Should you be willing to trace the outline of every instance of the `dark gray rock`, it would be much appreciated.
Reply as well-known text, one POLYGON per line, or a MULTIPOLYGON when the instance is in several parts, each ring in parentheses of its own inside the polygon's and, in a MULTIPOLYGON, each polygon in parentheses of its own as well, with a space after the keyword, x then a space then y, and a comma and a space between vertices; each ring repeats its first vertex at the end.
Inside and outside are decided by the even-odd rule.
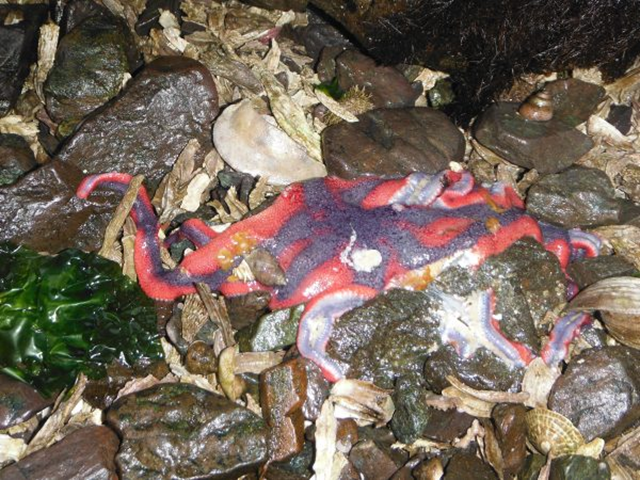
POLYGON ((298 326, 304 307, 299 306, 291 309, 279 310, 262 316, 257 322, 238 333, 238 337, 241 351, 248 351, 255 352, 277 350, 295 344, 298 326))
POLYGON ((567 272, 573 281, 575 281, 579 288, 582 289, 603 279, 612 277, 633 275, 638 272, 633 265, 623 258, 619 256, 599 256, 601 257, 588 258, 573 262, 567 267, 567 272))
POLYGON ((390 424, 392 431, 398 440, 406 444, 410 444, 419 438, 430 419, 430 409, 426 404, 425 399, 426 389, 420 376, 416 375, 409 375, 398 378, 394 387, 393 402, 394 400, 395 411, 390 424))
POLYGON ((306 399, 302 409, 305 420, 314 421, 318 418, 323 403, 329 395, 331 385, 324 377, 321 370, 316 364, 309 360, 303 358, 306 371, 307 383, 306 399))
POLYGON ((535 169, 542 174, 555 173, 566 169, 591 149, 593 144, 589 137, 559 120, 554 118, 546 122, 526 120, 517 113, 518 104, 501 102, 490 107, 484 112, 474 125, 473 133, 478 142, 509 162, 527 169, 535 169))
POLYGON ((75 431, 69 434, 60 441, 49 447, 40 450, 5 468, 0 471, 0 480, 112 480, 117 477, 117 473, 114 458, 118 450, 119 442, 117 435, 107 427, 101 426, 88 426, 75 431))
POLYGON ((605 93, 605 89, 601 86, 595 84, 582 81, 578 79, 570 78, 569 79, 557 80, 546 84, 544 90, 550 94, 553 102, 554 118, 572 127, 574 127, 586 121, 595 110, 604 97, 605 93))
POLYGON ((107 421, 122 437, 122 445, 116 459, 122 480, 135 479, 158 478, 186 479, 203 478, 213 479, 236 478, 257 468, 267 461, 267 430, 264 421, 253 413, 221 396, 188 384, 163 384, 123 397, 114 403, 107 413, 107 421))
POLYGON ((382 388, 393 388, 394 380, 399 376, 411 374, 419 374, 425 361, 431 352, 439 345, 438 320, 430 315, 434 302, 422 293, 403 290, 391 290, 366 305, 345 314, 335 323, 327 348, 328 355, 348 366, 346 377, 371 381, 382 388))
POLYGON ((529 189, 527 200, 527 211, 540 220, 567 228, 580 227, 593 227, 618 223, 621 212, 622 204, 615 196, 615 191, 606 174, 602 170, 579 167, 574 167, 562 173, 544 176, 529 189))
POLYGON ((434 174, 448 167, 449 162, 463 160, 465 144, 463 136, 443 112, 427 108, 375 109, 359 116, 359 122, 355 123, 342 122, 324 130, 322 137, 323 155, 329 174, 347 178, 353 178, 364 175, 393 176, 404 176, 416 170, 434 174))
POLYGON ((497 480, 498 477, 491 467, 480 459, 474 452, 469 450, 454 454, 445 468, 445 480, 467 480, 472 477, 475 480, 497 480))
POLYGON ((551 467, 549 475, 549 480, 572 480, 576 479, 585 480, 609 480, 611 477, 611 472, 606 462, 597 460, 591 457, 576 455, 569 455, 554 459, 551 461, 551 467))
POLYGON ((48 400, 44 398, 33 388, 25 383, 21 382, 1 373, 0 376, 0 431, 25 421, 52 403, 52 400, 48 400))
POLYGON ((336 77, 340 88, 345 92, 351 88, 356 87, 362 88, 370 94, 372 103, 378 108, 390 108, 413 107, 420 93, 415 91, 408 80, 394 67, 377 65, 374 60, 354 49, 348 49, 336 57, 336 77))
POLYGON ((160 57, 151 63, 130 82, 122 94, 107 104, 104 108, 89 115, 73 135, 61 148, 58 156, 62 161, 74 164, 87 173, 98 173, 108 171, 117 171, 132 174, 143 174, 152 185, 157 185, 162 177, 170 170, 178 155, 192 138, 197 139, 205 150, 211 143, 211 124, 218 111, 216 90, 211 75, 205 66, 198 62, 184 57, 160 57))
POLYGON ((349 455, 349 459, 351 462, 364 478, 374 480, 388 480, 398 469, 398 467, 386 452, 372 440, 365 440, 356 444, 352 449, 349 455))
POLYGON ((0 117, 6 115, 15 104, 20 94, 23 83, 29 72, 30 66, 37 58, 37 47, 40 25, 47 19, 47 5, 0 5, 0 51, 0 117))
POLYGON ((60 40, 57 48, 55 62, 44 85, 47 113, 59 126, 56 133, 60 137, 67 137, 79 121, 92 111, 117 95, 122 87, 125 75, 133 70, 136 64, 130 64, 128 56, 130 46, 135 44, 125 22, 105 9, 97 9, 92 15, 76 15, 74 21, 67 20, 73 27, 60 40))
POLYGON ((596 437, 610 438, 640 421, 640 350, 622 346, 613 346, 587 350, 572 359, 563 375, 556 380, 549 398, 549 408, 569 418, 588 441, 596 437))
POLYGON ((620 131, 623 135, 627 135, 630 131, 632 126, 632 118, 633 108, 629 105, 614 105, 616 104, 610 106, 610 111, 606 120, 620 131))
POLYGON ((25 139, 19 135, 11 134, 0 134, 0 185, 6 185, 11 184, 26 173, 33 169, 38 165, 35 159, 34 155, 25 139))
POLYGON ((72 247, 87 250, 98 250, 102 243, 104 231, 119 200, 116 195, 110 194, 93 195, 87 202, 76 197, 75 192, 84 175, 77 167, 55 160, 30 172, 12 185, 0 187, 0 239, 28 246, 34 250, 55 253, 63 249, 72 247))
POLYGON ((162 28, 159 22, 161 10, 166 10, 172 13, 178 22, 181 22, 181 15, 180 6, 181 0, 150 0, 146 2, 144 11, 141 13, 135 26, 136 33, 141 36, 149 35, 151 28, 162 28))

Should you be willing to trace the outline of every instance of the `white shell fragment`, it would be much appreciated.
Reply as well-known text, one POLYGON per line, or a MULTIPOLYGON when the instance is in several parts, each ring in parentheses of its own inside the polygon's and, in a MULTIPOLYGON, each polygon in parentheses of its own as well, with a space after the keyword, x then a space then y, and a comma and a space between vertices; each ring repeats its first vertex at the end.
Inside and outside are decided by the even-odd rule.
POLYGON ((256 112, 249 101, 245 100, 226 108, 214 124, 213 137, 215 146, 222 158, 235 170, 253 175, 268 177, 270 184, 283 185, 312 178, 327 176, 327 172, 325 166, 309 157, 303 148, 277 127, 272 117, 256 112))

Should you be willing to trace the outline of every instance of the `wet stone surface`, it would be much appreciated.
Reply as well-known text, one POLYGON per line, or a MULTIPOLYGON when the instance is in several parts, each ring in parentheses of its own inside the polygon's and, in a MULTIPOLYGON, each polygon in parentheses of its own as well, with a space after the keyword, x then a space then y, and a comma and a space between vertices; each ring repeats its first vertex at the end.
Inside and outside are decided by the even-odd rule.
POLYGON ((611 474, 608 466, 605 462, 596 460, 594 458, 576 455, 569 455, 552 460, 550 469, 549 480, 572 480, 576 479, 585 480, 607 480, 611 478, 611 474))
POLYGON ((328 396, 332 384, 325 379, 319 367, 311 361, 306 359, 301 359, 304 363, 306 372, 307 382, 306 399, 302 408, 303 414, 306 420, 314 421, 318 418, 323 403, 328 396))
POLYGON ((566 169, 592 148, 593 144, 590 138, 559 120, 555 119, 545 122, 538 122, 526 120, 517 113, 518 104, 501 102, 490 107, 477 119, 474 128, 474 136, 478 142, 501 157, 510 162, 527 169, 535 169, 541 174, 555 173, 566 169))
POLYGON ((200 62, 183 57, 160 57, 149 64, 129 82, 123 93, 100 110, 88 116, 77 131, 62 147, 59 156, 62 161, 72 163, 88 173, 101 173, 107 171, 127 172, 132 175, 143 174, 151 185, 155 186, 169 170, 189 140, 195 137, 204 149, 211 145, 210 134, 211 124, 218 111, 216 88, 209 72, 200 62))
POLYGON ((573 281, 577 283, 578 287, 582 289, 603 279, 612 277, 632 275, 637 272, 633 265, 623 258, 619 256, 603 256, 593 258, 583 259, 572 263, 567 267, 567 272, 573 281))
POLYGON ((52 403, 52 400, 48 400, 42 397, 35 389, 28 385, 3 374, 0 374, 0 431, 25 421, 52 403))
POLYGON ((395 384, 393 398, 395 409, 393 417, 390 424, 392 431, 398 440, 406 444, 411 444, 420 437, 430 419, 430 409, 426 404, 424 400, 426 391, 424 383, 419 375, 407 375, 397 379, 395 384))
POLYGON ((390 108, 413 107, 420 92, 415 91, 407 79, 395 67, 385 66, 378 66, 374 60, 360 53, 356 50, 350 49, 338 55, 335 60, 336 71, 335 73, 341 90, 346 91, 354 87, 364 88, 371 96, 372 103, 378 108, 390 108))
POLYGON ((14 105, 20 94, 24 80, 28 74, 31 63, 35 61, 37 57, 38 30, 42 22, 46 21, 47 11, 47 5, 28 5, 24 6, 8 5, 0 5, 0 43, 3 47, 0 51, 0 102, 0 116, 5 116, 14 105))
POLYGON ((359 473, 368 479, 375 480, 388 480, 398 469, 398 467, 386 452, 372 440, 365 440, 356 444, 350 452, 349 459, 353 464, 359 473))
POLYGON ((588 349, 572 359, 565 372, 554 384, 549 399, 549 408, 569 418, 588 441, 596 437, 611 438, 640 421, 640 351, 632 348, 620 346, 612 346, 599 349, 588 349))
POLYGON ((622 205, 620 200, 616 199, 614 189, 607 176, 603 171, 581 167, 575 167, 559 174, 544 176, 530 188, 527 199, 527 212, 540 220, 567 228, 580 227, 591 227, 614 224, 618 222, 622 205))
POLYGON ((464 154, 464 137, 443 112, 427 108, 375 109, 359 116, 359 122, 355 123, 342 122, 324 130, 322 137, 323 154, 329 174, 347 178, 353 178, 363 175, 396 176, 406 175, 414 171, 434 173, 446 168, 451 161, 461 161, 464 154))
POLYGON ((469 479, 470 472, 473 472, 473 478, 476 480, 498 480, 497 476, 490 466, 482 461, 473 451, 467 450, 453 455, 445 469, 445 476, 446 480, 465 480, 469 479))
POLYGON ((267 460, 267 430, 264 421, 253 413, 221 396, 187 384, 163 384, 124 397, 115 402, 107 414, 107 421, 122 437, 122 445, 116 459, 122 479, 164 478, 185 479, 206 477, 211 479, 234 478, 256 469, 267 460))
POLYGON ((278 461, 284 460, 301 451, 304 445, 304 419, 302 411, 302 407, 306 399, 307 384, 306 371, 303 360, 299 358, 282 363, 263 372, 260 379, 260 398, 264 417, 270 428, 269 437, 269 450, 271 460, 278 461))
POLYGON ((56 53, 55 62, 44 85, 47 112, 54 121, 60 124, 57 131, 58 136, 66 137, 83 117, 112 98, 120 91, 127 73, 131 72, 135 65, 130 63, 128 56, 129 45, 133 45, 133 40, 125 22, 111 14, 107 9, 96 9, 94 13, 84 16, 73 24, 73 28, 60 39, 56 53))
POLYGON ((506 478, 514 478, 518 472, 522 469, 527 455, 526 441, 527 435, 527 429, 525 421, 525 415, 527 410, 523 405, 511 404, 497 404, 492 411, 492 419, 495 426, 496 437, 501 451, 503 463, 503 473, 506 478))
POLYGON ((19 135, 11 134, 0 134, 0 185, 5 185, 13 183, 19 178, 29 171, 34 169, 37 165, 34 155, 25 139, 19 135))
POLYGON ((30 172, 12 185, 0 187, 0 239, 12 241, 42 252, 56 253, 63 249, 73 247, 91 251, 100 249, 105 229, 113 211, 119 202, 117 195, 108 193, 94 196, 88 201, 78 199, 75 195, 77 187, 84 176, 78 168, 55 160, 30 172))
POLYGON ((252 351, 254 352, 276 350, 295 344, 300 317, 304 308, 302 305, 291 309, 279 310, 265 315, 252 325, 239 333, 238 336, 241 351, 252 351))
POLYGON ((0 480, 111 480, 118 477, 114 458, 118 450, 119 442, 117 435, 107 427, 101 426, 89 426, 75 431, 50 447, 42 449, 24 458, 17 463, 0 470, 0 480))
POLYGON ((586 121, 596 108, 605 95, 605 89, 598 85, 582 81, 578 79, 571 78, 569 79, 557 80, 546 84, 544 90, 550 94, 552 98, 554 114, 554 118, 572 127, 574 127, 586 121))

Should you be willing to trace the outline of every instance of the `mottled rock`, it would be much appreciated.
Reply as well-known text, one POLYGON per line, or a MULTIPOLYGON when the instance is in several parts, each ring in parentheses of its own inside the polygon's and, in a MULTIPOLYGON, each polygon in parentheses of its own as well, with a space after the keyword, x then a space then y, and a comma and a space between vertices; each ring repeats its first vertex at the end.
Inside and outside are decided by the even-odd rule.
POLYGON ((83 117, 118 94, 123 85, 126 75, 133 70, 136 64, 130 64, 128 56, 130 45, 134 45, 132 37, 124 20, 111 14, 107 9, 102 9, 78 22, 59 41, 54 65, 50 71, 44 86, 44 91, 47 111, 52 120, 60 124, 56 132, 59 137, 66 137, 83 117))
MULTIPOLYGON (((249 327, 267 312, 268 307, 271 297, 270 292, 261 291, 257 291, 246 294, 227 298, 224 299, 231 323, 234 329, 239 330, 238 334, 240 338, 244 338, 245 334, 247 339, 251 330, 249 327)), ((246 346, 247 340, 240 340, 240 350, 245 351, 242 346, 246 346)))
POLYGON ((285 461, 281 462, 274 462, 269 465, 265 476, 269 480, 308 480, 313 476, 312 467, 314 461, 315 453, 314 443, 306 440, 302 451, 285 461))
POLYGON ((593 144, 589 137, 559 120, 555 119, 545 122, 526 120, 517 113, 518 104, 501 102, 488 108, 475 123, 473 133, 478 142, 509 162, 528 169, 535 169, 542 174, 555 173, 566 169, 591 149, 593 144))
POLYGON ((107 104, 104 108, 89 115, 75 133, 61 148, 59 157, 62 161, 74 164, 88 173, 98 173, 108 171, 126 172, 133 175, 143 174, 152 185, 156 185, 171 168, 177 157, 189 140, 195 137, 204 148, 210 145, 210 126, 218 111, 216 90, 211 75, 203 64, 185 57, 161 57, 152 62, 130 81, 122 94, 107 104))
POLYGON ((221 396, 188 384, 161 384, 154 387, 125 396, 114 403, 107 413, 107 421, 122 436, 122 444, 116 459, 122 479, 163 478, 183 479, 202 478, 220 479, 238 477, 257 468, 267 460, 267 430, 264 421, 253 413, 221 396))
POLYGON ((399 441, 407 444, 411 444, 420 437, 430 419, 430 409, 426 404, 425 399, 426 389, 420 376, 414 375, 408 375, 398 378, 395 384, 393 398, 395 409, 390 425, 392 431, 399 441))
POLYGON ((15 104, 20 94, 23 83, 28 74, 31 63, 37 59, 37 45, 40 25, 46 20, 48 7, 44 5, 0 5, 0 43, 3 47, 0 51, 0 107, 0 117, 6 115, 15 104))
POLYGON ((188 371, 191 373, 202 375, 207 375, 213 373, 217 370, 217 359, 213 347, 202 341, 194 341, 189 347, 185 356, 185 365, 188 371))
POLYGON ((0 134, 0 185, 12 184, 23 175, 33 169, 38 165, 35 159, 34 155, 25 139, 19 135, 11 134, 0 134))
POLYGON ((529 189, 527 200, 527 211, 538 219, 567 228, 580 227, 590 227, 617 224, 621 211, 621 202, 615 198, 615 191, 606 174, 602 170, 579 167, 574 167, 562 173, 544 176, 529 189))
POLYGON ((238 333, 239 342, 241 351, 250 351, 254 352, 276 350, 292 345, 295 343, 300 318, 305 306, 298 306, 290 309, 279 310, 262 316, 259 320, 249 327, 238 333))
POLYGON ((399 376, 411 374, 419 374, 426 359, 435 347, 439 346, 438 321, 429 314, 434 303, 421 292, 413 292, 405 290, 391 290, 364 306, 346 313, 336 321, 327 346, 328 355, 345 365, 349 365, 345 376, 370 381, 383 388, 393 388, 394 380, 399 376))
POLYGON ((119 440, 115 433, 105 426, 88 426, 75 431, 69 434, 60 441, 49 447, 38 451, 24 458, 17 463, 0 470, 0 480, 112 480, 117 478, 117 473, 114 458, 118 450, 119 440))
POLYGON ((462 135, 443 112, 427 108, 375 109, 359 116, 359 122, 355 123, 342 122, 324 130, 322 137, 323 156, 330 174, 348 178, 354 178, 362 175, 403 176, 415 171, 435 173, 447 167, 450 161, 461 161, 464 154, 465 143, 462 135))
POLYGON ((87 250, 98 250, 102 242, 104 231, 119 200, 114 194, 95 195, 87 201, 78 199, 75 195, 77 187, 85 175, 76 167, 55 160, 30 172, 12 185, 0 187, 0 239, 28 246, 34 250, 55 253, 63 249, 72 247, 87 250))
POLYGON ((496 474, 490 466, 482 461, 473 451, 464 451, 453 455, 445 469, 445 480, 467 480, 472 471, 472 478, 475 480, 497 480, 498 478, 496 474))
POLYGON ((527 454, 526 440, 527 436, 527 429, 525 419, 525 415, 527 410, 523 405, 513 404, 497 404, 492 411, 492 419, 495 426, 496 437, 502 456, 502 473, 507 478, 514 478, 524 465, 527 454))
POLYGON ((584 351, 572 359, 563 375, 556 380, 549 398, 549 408, 569 418, 588 441, 596 437, 610 438, 632 425, 637 424, 640 419, 640 350, 622 346, 612 346, 599 349, 591 349, 584 351))
POLYGON ((567 272, 573 281, 582 289, 588 286, 606 278, 621 276, 628 276, 637 272, 633 265, 623 258, 619 256, 601 256, 593 258, 586 258, 572 263, 567 267, 567 272))
POLYGON ((52 400, 46 400, 33 388, 25 383, 14 379, 4 374, 0 374, 0 431, 25 421, 52 403, 52 400))
POLYGON ((304 418, 302 412, 302 407, 306 399, 307 384, 306 371, 303 361, 298 358, 280 364, 262 372, 260 379, 260 397, 263 415, 270 428, 269 439, 269 450, 271 460, 282 461, 301 451, 304 445, 304 418))
POLYGON ((551 467, 549 475, 549 480, 573 480, 577 479, 584 480, 610 480, 611 474, 608 465, 603 461, 599 461, 591 457, 576 455, 569 455, 554 459, 551 461, 551 467))
POLYGON ((305 367, 307 379, 307 384, 306 399, 302 408, 303 414, 306 420, 314 421, 318 418, 323 403, 329 395, 331 385, 324 377, 319 367, 313 362, 307 359, 303 359, 305 367))
POLYGON ((388 480, 398 469, 398 467, 382 448, 380 448, 373 440, 364 440, 355 445, 350 452, 349 459, 364 478, 371 480, 388 480))
POLYGON ((394 67, 377 65, 375 61, 354 49, 348 49, 336 57, 336 75, 339 87, 344 91, 354 87, 362 88, 368 92, 374 105, 378 108, 390 108, 413 107, 420 92, 416 92, 406 78, 394 67))
POLYGON ((627 194, 630 199, 636 203, 640 203, 640 165, 630 164, 622 169, 620 189, 627 194))
POLYGON ((518 478, 522 480, 537 480, 539 476, 540 471, 546 463, 546 457, 542 455, 536 454, 532 454, 527 457, 524 465, 522 469, 518 474, 518 478))
POLYGON ((605 94, 605 90, 602 86, 580 80, 573 78, 551 81, 545 85, 544 90, 550 94, 553 102, 554 118, 572 127, 574 127, 586 121, 603 99, 605 94))

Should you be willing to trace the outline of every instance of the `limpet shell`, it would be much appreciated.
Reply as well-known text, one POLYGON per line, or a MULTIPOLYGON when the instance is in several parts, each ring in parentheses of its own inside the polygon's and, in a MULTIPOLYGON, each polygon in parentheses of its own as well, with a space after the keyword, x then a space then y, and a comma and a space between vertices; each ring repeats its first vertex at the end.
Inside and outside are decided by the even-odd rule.
POLYGON ((528 431, 528 439, 535 449, 544 454, 548 454, 554 457, 571 454, 575 453, 579 447, 585 444, 585 439, 569 419, 558 413, 544 408, 535 408, 527 413, 525 418, 528 431))

